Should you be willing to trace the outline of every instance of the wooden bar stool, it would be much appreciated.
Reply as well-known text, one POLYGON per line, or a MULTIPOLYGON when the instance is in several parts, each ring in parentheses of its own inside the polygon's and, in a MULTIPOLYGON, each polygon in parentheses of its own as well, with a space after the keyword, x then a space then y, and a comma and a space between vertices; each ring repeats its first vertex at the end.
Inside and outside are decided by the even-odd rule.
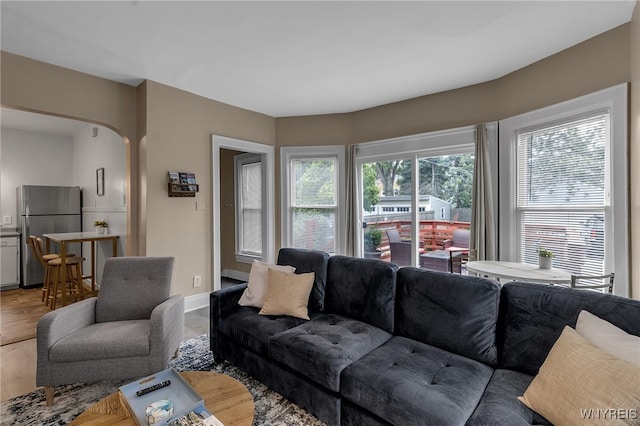
POLYGON ((82 280, 82 263, 86 260, 82 257, 74 256, 70 257, 66 256, 67 278, 67 283, 61 283, 61 273, 62 259, 59 257, 51 260, 47 263, 52 269, 52 278, 50 282, 51 290, 48 296, 51 309, 55 311, 59 293, 65 292, 68 300, 77 301, 82 300, 85 295, 85 289, 82 280))
MULTIPOLYGON (((44 268, 43 290, 42 297, 42 301, 48 304, 49 302, 50 283, 51 279, 51 273, 54 267, 48 264, 49 261, 60 257, 59 253, 54 253, 44 254, 44 245, 41 238, 32 235, 28 237, 27 242, 31 248, 33 255, 44 268)), ((73 253, 68 253, 66 257, 72 257, 76 255, 73 253)))

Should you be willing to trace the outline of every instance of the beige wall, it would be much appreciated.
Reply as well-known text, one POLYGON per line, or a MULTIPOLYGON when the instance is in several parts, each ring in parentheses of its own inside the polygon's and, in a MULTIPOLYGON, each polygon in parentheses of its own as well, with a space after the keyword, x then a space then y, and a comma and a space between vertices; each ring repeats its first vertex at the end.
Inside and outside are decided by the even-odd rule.
POLYGON ((631 193, 630 197, 631 237, 632 242, 631 251, 631 276, 632 294, 634 298, 640 299, 640 0, 635 7, 630 30, 630 69, 631 93, 630 98, 631 102, 630 115, 630 171, 631 193))
MULTIPOLYGON (((211 290, 212 239, 219 235, 218 230, 212 230, 211 191, 212 162, 211 133, 278 146, 349 144, 497 120, 632 80, 631 141, 632 254, 634 297, 640 297, 640 176, 635 165, 640 164, 639 125, 640 104, 638 90, 640 76, 638 6, 632 23, 620 27, 502 78, 486 83, 351 113, 304 117, 274 118, 231 106, 150 81, 135 88, 2 52, 1 103, 5 106, 77 118, 108 126, 132 142, 130 152, 132 228, 130 234, 134 245, 129 254, 170 255, 177 257, 175 293, 190 295, 211 290), (166 184, 168 170, 195 172, 201 191, 196 198, 168 198, 166 184), (203 281, 201 289, 192 289, 192 275, 202 275, 203 281)), ((276 149, 276 206, 279 211, 279 153, 276 149)), ((276 240, 279 240, 279 214, 276 210, 276 240)))
POLYGON ((275 143, 275 121, 271 117, 231 106, 151 81, 146 82, 146 174, 145 178, 146 192, 143 202, 146 206, 146 256, 167 255, 176 256, 175 291, 187 296, 211 290, 212 274, 212 238, 220 238, 220 230, 212 230, 212 146, 211 135, 215 134, 272 145, 275 143), (168 198, 167 193, 167 171, 182 171, 195 173, 200 191, 195 198, 168 198), (202 288, 192 288, 192 278, 195 274, 202 276, 202 288))

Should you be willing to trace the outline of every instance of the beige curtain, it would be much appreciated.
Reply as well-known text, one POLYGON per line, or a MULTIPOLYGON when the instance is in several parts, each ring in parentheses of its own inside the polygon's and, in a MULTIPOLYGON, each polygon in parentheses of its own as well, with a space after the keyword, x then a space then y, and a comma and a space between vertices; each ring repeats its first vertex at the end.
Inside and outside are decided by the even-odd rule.
POLYGON ((477 250, 477 256, 478 260, 497 260, 497 252, 496 217, 494 207, 493 189, 491 183, 491 167, 486 124, 481 124, 476 126, 475 137, 475 162, 473 186, 473 193, 471 227, 470 248, 477 250))
POLYGON ((355 188, 356 182, 356 167, 355 165, 357 153, 357 145, 351 145, 347 147, 346 158, 346 192, 345 196, 346 208, 346 230, 345 255, 350 256, 356 256, 355 244, 357 232, 357 226, 360 226, 357 219, 359 215, 355 208, 356 204, 356 199, 357 189, 355 188))

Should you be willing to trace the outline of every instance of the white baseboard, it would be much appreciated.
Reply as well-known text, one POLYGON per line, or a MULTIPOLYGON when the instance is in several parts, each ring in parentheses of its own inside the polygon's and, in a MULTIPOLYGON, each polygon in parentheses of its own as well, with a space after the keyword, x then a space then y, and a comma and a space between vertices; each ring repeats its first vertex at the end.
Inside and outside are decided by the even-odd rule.
POLYGON ((221 276, 226 277, 237 280, 248 282, 249 278, 249 273, 230 269, 224 269, 221 274, 221 276))
POLYGON ((209 299, 210 294, 209 292, 201 293, 185 297, 185 313, 188 312, 203 308, 208 307, 210 302, 210 297, 209 299))

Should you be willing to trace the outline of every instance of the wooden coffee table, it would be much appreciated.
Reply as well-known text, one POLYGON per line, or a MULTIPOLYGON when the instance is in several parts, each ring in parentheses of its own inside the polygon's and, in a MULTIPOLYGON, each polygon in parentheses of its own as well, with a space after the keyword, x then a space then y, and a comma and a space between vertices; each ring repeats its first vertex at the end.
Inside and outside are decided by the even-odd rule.
MULTIPOLYGON (((179 373, 196 391, 203 398, 206 408, 213 414, 226 426, 252 426, 254 417, 254 403, 251 395, 245 386, 240 382, 232 377, 217 373, 200 371, 188 371, 179 373)), ((135 425, 136 423, 127 409, 121 393, 117 392, 101 400, 90 407, 73 421, 71 425, 135 425)))

